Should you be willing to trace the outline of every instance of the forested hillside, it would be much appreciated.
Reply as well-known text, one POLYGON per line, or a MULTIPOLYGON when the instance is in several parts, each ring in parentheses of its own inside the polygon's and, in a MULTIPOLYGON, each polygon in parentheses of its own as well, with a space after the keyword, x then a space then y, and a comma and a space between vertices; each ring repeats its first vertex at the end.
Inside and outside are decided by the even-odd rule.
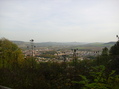
POLYGON ((9 87, 15 89, 119 89, 119 41, 118 41, 109 49, 106 47, 103 48, 102 51, 101 55, 99 55, 94 59, 86 59, 78 61, 76 56, 72 57, 72 61, 68 62, 60 62, 62 63, 54 62, 37 62, 37 60, 36 58, 32 56, 33 57, 24 58, 24 55, 23 55, 21 50, 17 45, 6 39, 2 38, 1 40, 0 38, 0 85, 9 87))

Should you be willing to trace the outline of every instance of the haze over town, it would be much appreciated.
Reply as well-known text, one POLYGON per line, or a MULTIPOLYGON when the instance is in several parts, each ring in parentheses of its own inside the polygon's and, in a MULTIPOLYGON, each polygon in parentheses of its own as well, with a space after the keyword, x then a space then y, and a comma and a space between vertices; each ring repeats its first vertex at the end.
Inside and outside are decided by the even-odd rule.
POLYGON ((8 40, 12 40, 29 41, 30 39, 34 39, 36 43, 37 42, 50 42, 48 41, 55 42, 103 42, 116 41, 116 35, 119 35, 119 0, 0 0, 0 38, 3 37, 10 39, 8 40))

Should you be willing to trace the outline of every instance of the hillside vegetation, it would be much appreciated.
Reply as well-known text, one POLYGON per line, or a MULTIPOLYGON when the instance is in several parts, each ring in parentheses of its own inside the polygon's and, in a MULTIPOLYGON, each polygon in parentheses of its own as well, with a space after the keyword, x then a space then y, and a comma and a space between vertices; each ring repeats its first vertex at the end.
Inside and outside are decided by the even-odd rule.
POLYGON ((0 60, 0 85, 6 86, 15 89, 119 89, 119 45, 119 41, 118 41, 109 49, 106 47, 103 48, 102 53, 101 55, 96 57, 95 59, 90 59, 92 60, 85 59, 81 61, 75 61, 77 60, 76 56, 75 58, 73 57, 71 62, 60 62, 62 63, 54 62, 37 62, 35 57, 24 58, 20 49, 17 45, 13 43, 6 39, 0 39, 0 55, 1 53, 0 60))

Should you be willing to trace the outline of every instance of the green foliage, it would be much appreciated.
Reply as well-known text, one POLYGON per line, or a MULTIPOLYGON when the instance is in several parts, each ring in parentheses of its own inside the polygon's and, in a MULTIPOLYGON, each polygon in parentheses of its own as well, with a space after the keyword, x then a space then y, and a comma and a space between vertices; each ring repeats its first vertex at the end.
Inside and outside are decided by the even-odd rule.
POLYGON ((97 65, 102 65, 107 66, 109 63, 111 58, 109 54, 109 51, 107 47, 106 47, 102 49, 102 54, 97 57, 95 62, 96 62, 97 65))
POLYGON ((98 56, 95 62, 96 62, 96 65, 102 65, 107 66, 109 63, 111 58, 109 57, 111 56, 98 56))
POLYGON ((100 55, 104 56, 108 56, 109 52, 107 47, 105 47, 104 49, 103 47, 102 54, 100 55))
POLYGON ((97 65, 103 65, 107 66, 111 68, 112 66, 112 69, 118 68, 119 66, 118 67, 119 63, 119 41, 117 41, 115 45, 110 48, 110 49, 109 51, 107 47, 103 48, 102 53, 101 55, 97 57, 96 62, 97 65))
POLYGON ((111 56, 110 64, 107 66, 111 69, 109 70, 116 70, 116 73, 119 74, 119 41, 117 41, 115 45, 111 47, 110 52, 110 58, 111 56))
MULTIPOLYGON (((105 66, 96 66, 92 67, 92 61, 88 60, 80 61, 82 62, 77 62, 77 64, 75 67, 68 63, 54 63, 48 62, 40 63, 34 63, 34 68, 31 67, 31 63, 32 59, 26 59, 22 65, 16 69, 10 69, 6 68, 6 69, 1 68, 0 71, 0 84, 6 86, 16 89, 78 89, 76 88, 83 89, 118 89, 119 87, 118 85, 119 81, 119 75, 115 75, 115 71, 113 71, 109 73, 106 72, 106 70, 105 66)), ((35 62, 35 60, 33 61, 35 62)))
POLYGON ((16 44, 14 44, 8 40, 4 38, 3 38, 1 39, 0 40, 0 55, 1 53, 0 60, 0 67, 11 67, 11 65, 16 66, 17 66, 17 64, 22 62, 23 61, 23 57, 21 49, 20 50, 16 44))
POLYGON ((110 55, 114 56, 119 55, 119 41, 117 41, 115 45, 111 47, 110 51, 110 55))
POLYGON ((115 89, 119 88, 118 84, 119 82, 119 75, 114 75, 115 71, 112 71, 110 74, 106 75, 105 72, 105 66, 101 65, 100 66, 94 67, 93 66, 91 73, 90 71, 90 75, 88 77, 90 76, 92 78, 88 78, 85 76, 81 75, 79 76, 83 79, 80 81, 73 81, 73 83, 77 83, 82 85, 85 86, 81 89, 115 89))

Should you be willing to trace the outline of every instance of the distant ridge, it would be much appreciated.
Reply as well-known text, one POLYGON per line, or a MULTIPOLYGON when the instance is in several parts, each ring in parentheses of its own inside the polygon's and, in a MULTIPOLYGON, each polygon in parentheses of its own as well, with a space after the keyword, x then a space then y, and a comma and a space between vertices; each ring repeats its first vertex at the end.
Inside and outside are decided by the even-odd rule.
POLYGON ((104 44, 113 44, 113 45, 117 42, 109 42, 107 43, 104 44))
POLYGON ((24 41, 12 41, 13 43, 17 44, 26 43, 24 41))
MULTIPOLYGON (((42 47, 56 46, 85 46, 83 47, 88 46, 102 47, 109 47, 115 44, 116 42, 100 43, 102 42, 97 43, 99 42, 90 43, 82 42, 41 42, 37 43, 34 43, 35 46, 42 47)), ((26 47, 31 44, 29 43, 31 42, 18 41, 11 41, 16 44, 20 47, 26 47)))
POLYGON ((27 46, 29 43, 30 42, 18 41, 11 41, 14 43, 17 45, 18 45, 18 47, 22 48, 27 47, 27 46))

